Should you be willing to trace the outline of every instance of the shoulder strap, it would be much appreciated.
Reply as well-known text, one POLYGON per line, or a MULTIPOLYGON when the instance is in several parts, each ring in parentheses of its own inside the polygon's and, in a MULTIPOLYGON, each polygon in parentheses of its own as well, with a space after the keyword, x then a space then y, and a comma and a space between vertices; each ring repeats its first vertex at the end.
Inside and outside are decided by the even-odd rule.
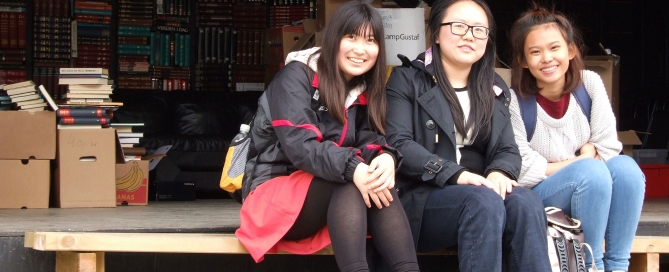
POLYGON ((535 95, 528 95, 522 96, 521 94, 517 93, 518 100, 520 112, 525 128, 527 136, 527 142, 531 141, 535 129, 537 114, 537 104, 535 95))
POLYGON ((583 84, 581 84, 573 93, 581 109, 589 122, 590 122, 591 108, 592 101, 583 84))
MULTIPOLYGON (((533 95, 522 96, 518 95, 520 111, 525 127, 527 136, 528 143, 532 138, 536 123, 537 114, 536 97, 533 95)), ((580 85, 573 93, 575 98, 587 120, 590 122, 591 108, 592 101, 589 95, 585 89, 584 85, 580 85)))

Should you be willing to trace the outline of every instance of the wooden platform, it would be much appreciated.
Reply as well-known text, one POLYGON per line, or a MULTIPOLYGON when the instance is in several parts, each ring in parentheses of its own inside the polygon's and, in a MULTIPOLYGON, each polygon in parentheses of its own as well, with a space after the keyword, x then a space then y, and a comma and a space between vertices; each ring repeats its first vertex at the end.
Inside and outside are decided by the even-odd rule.
MULTIPOLYGON (((230 199, 200 200, 188 202, 150 202, 148 206, 120 206, 115 208, 39 209, 0 209, 0 236, 23 236, 25 232, 31 232, 35 231, 48 232, 68 231, 81 232, 93 231, 100 232, 142 232, 165 233, 233 233, 239 226, 239 210, 241 205, 230 199)), ((657 199, 646 199, 637 232, 638 236, 669 236, 669 199, 657 199)))
MULTIPOLYGON (((75 209, 12 210, 0 210, 0 237, 20 237, 22 245, 35 252, 56 253, 50 260, 61 271, 74 271, 70 266, 77 265, 76 271, 86 265, 92 271, 104 271, 106 256, 112 256, 117 268, 108 271, 130 271, 126 268, 118 270, 119 253, 124 259, 130 256, 146 256, 147 252, 152 254, 181 253, 192 256, 201 256, 193 253, 236 254, 227 256, 241 256, 247 252, 232 234, 239 224, 239 204, 231 200, 199 200, 192 202, 151 202, 149 206, 131 207, 75 209)), ((659 254, 669 253, 669 215, 669 199, 648 199, 644 205, 642 217, 633 248, 632 262, 633 268, 629 271, 659 271, 659 254)), ((320 253, 323 257, 332 254, 331 248, 327 248, 320 253)), ((253 271, 257 268, 240 268, 245 271, 253 271)), ((0 266, 2 266, 3 253, 0 253, 0 266)), ((448 252, 441 252, 435 255, 448 255, 448 252)), ((446 271, 438 268, 429 271, 446 271)), ((296 260, 306 260, 305 255, 296 260)), ((162 255, 149 255, 155 258, 162 255)), ((269 270, 280 271, 273 267, 269 270)), ((170 260, 174 257, 162 257, 170 260)), ((241 257, 230 257, 237 260, 241 257)), ((153 269, 157 266, 154 260, 153 269)))

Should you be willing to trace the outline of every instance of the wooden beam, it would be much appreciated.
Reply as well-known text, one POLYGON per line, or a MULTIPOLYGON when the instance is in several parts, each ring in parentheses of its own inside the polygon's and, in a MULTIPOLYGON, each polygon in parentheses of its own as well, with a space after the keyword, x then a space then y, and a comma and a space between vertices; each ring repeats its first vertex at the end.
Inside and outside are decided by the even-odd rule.
MULTIPOLYGON (((75 232, 35 232, 27 235, 32 235, 33 243, 25 246, 42 251, 74 251, 93 252, 97 251, 106 252, 147 252, 170 253, 203 253, 226 254, 249 254, 234 234, 207 234, 185 233, 97 233, 75 232)), ((326 255, 333 255, 332 247, 327 247, 315 254, 326 255)), ((278 252, 283 255, 286 252, 278 252)))
POLYGON ((630 263, 629 272, 659 272, 659 253, 632 253, 631 256, 630 263))
POLYGON ((637 236, 634 240, 631 251, 633 253, 669 253, 669 237, 653 236, 637 236))
POLYGON ((89 253, 75 252, 60 251, 56 253, 56 272, 105 272, 104 257, 104 252, 89 253))

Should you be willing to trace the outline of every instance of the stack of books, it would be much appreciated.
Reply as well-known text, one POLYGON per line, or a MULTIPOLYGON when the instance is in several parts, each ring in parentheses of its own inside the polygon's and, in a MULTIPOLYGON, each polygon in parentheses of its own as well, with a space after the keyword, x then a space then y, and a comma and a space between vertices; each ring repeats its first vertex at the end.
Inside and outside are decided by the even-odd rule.
POLYGON ((59 85, 68 85, 67 92, 65 95, 66 101, 60 104, 60 107, 56 114, 58 118, 58 129, 68 129, 73 128, 86 129, 105 128, 109 127, 114 112, 119 106, 123 106, 121 102, 112 102, 110 96, 113 90, 113 86, 108 83, 108 70, 104 68, 60 68, 59 85))
POLYGON ((48 101, 52 107, 57 107, 43 86, 39 85, 39 92, 36 88, 35 84, 31 81, 24 81, 21 82, 2 86, 2 90, 0 90, 0 110, 12 110, 36 112, 37 111, 44 111, 48 101))
POLYGON ((143 138, 143 132, 141 132, 144 125, 144 123, 115 123, 111 125, 117 132, 121 146, 124 150, 124 153, 128 156, 137 156, 140 154, 134 154, 137 151, 132 151, 130 155, 125 149, 128 148, 128 152, 132 150, 131 148, 140 143, 140 139, 143 138))
POLYGON ((65 95, 66 100, 65 104, 84 105, 109 105, 118 106, 111 101, 110 96, 113 90, 112 85, 109 84, 108 76, 108 70, 103 68, 60 68, 59 83, 61 85, 68 85, 68 89, 65 95))
POLYGON ((102 107, 61 107, 55 112, 58 119, 58 129, 95 129, 108 128, 115 109, 102 107))

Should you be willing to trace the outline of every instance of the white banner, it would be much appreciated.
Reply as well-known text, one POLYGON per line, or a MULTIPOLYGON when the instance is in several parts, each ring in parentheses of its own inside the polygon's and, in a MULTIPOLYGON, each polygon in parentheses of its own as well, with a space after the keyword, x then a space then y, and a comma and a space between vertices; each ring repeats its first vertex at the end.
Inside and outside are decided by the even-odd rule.
POLYGON ((406 56, 412 60, 421 53, 425 51, 425 21, 423 8, 376 8, 381 15, 384 26, 387 60, 387 65, 397 66, 401 65, 401 61, 397 58, 397 54, 401 54, 406 56))

